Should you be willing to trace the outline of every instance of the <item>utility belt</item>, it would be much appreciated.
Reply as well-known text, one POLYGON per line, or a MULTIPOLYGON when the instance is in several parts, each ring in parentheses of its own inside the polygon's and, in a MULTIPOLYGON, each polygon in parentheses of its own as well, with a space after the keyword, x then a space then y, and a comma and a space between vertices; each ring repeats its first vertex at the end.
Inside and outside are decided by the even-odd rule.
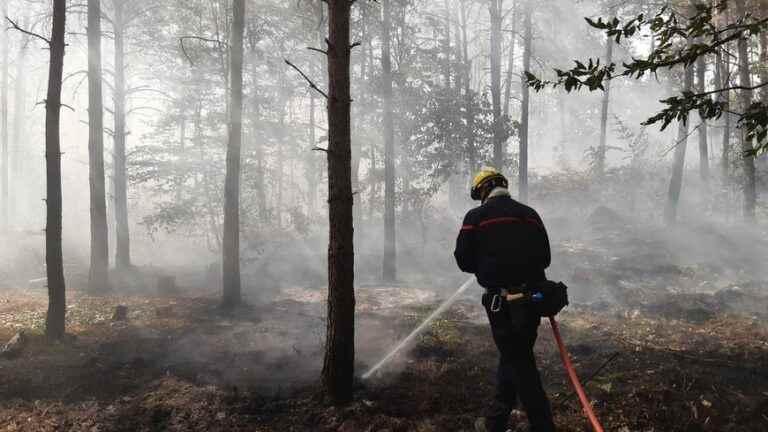
POLYGON ((494 313, 500 312, 505 304, 509 304, 526 305, 525 309, 530 310, 540 317, 548 317, 556 315, 568 304, 567 286, 561 282, 546 281, 542 281, 534 284, 526 284, 504 288, 486 288, 485 293, 491 298, 489 306, 489 310, 494 313))

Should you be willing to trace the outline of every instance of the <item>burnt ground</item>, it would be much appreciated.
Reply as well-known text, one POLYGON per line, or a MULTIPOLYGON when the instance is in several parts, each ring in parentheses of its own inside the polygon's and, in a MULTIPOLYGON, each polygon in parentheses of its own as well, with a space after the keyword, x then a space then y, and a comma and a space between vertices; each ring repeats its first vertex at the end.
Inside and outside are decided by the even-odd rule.
MULTIPOLYGON (((322 361, 323 313, 322 292, 296 289, 269 304, 245 307, 229 318, 219 315, 214 296, 144 297, 90 297, 77 292, 71 295, 68 317, 72 338, 50 346, 39 334, 46 305, 44 292, 24 290, 0 293, 0 341, 8 340, 19 329, 26 329, 30 341, 18 358, 0 360, 0 431, 164 431, 468 431, 492 393, 496 352, 477 299, 463 299, 423 335, 411 350, 374 379, 358 383, 355 402, 339 409, 326 406, 318 395, 317 379, 322 361), (128 305, 128 322, 112 322, 112 313, 117 304, 128 305)), ((683 295, 654 306, 638 307, 596 303, 571 305, 560 317, 564 336, 581 379, 591 378, 585 387, 607 431, 768 431, 768 326, 762 316, 705 310, 683 295)), ((358 371, 363 371, 438 305, 431 293, 406 288, 363 287, 358 290, 358 371)), ((537 349, 540 368, 556 414, 556 422, 563 431, 589 431, 565 375, 548 324, 542 323, 537 349)))

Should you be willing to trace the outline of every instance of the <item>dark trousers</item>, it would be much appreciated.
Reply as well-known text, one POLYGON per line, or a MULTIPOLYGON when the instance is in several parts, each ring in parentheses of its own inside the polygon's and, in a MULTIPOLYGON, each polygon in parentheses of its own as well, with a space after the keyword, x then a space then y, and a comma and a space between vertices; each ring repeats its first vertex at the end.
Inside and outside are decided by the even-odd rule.
POLYGON ((518 397, 528 417, 531 427, 531 432, 554 432, 555 428, 548 399, 542 385, 533 350, 537 336, 540 319, 530 314, 522 304, 502 302, 500 310, 496 311, 491 310, 493 294, 484 294, 483 304, 489 317, 493 338, 500 354, 497 376, 497 392, 487 417, 490 432, 506 432, 511 410, 517 406, 518 397))

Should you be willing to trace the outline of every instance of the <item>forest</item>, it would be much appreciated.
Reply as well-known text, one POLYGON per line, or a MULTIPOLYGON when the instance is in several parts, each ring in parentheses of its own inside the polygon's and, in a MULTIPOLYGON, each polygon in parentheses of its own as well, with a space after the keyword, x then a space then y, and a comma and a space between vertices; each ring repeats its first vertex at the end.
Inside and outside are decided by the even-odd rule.
MULTIPOLYGON (((503 353, 485 297, 494 291, 457 267, 459 244, 470 216, 503 189, 507 199, 534 208, 548 241, 546 279, 565 282, 570 303, 550 323, 543 314, 534 353, 557 431, 671 432, 768 431, 768 202, 768 0, 0 0, 3 25, 0 29, 0 431, 316 431, 323 432, 476 431, 502 379, 503 353), (503 174, 504 184, 473 202, 483 171, 503 174), (587 395, 572 388, 568 357, 587 395), (568 354, 559 351, 560 331, 568 354)), ((539 432, 523 389, 502 430, 539 432)), ((523 255, 531 243, 490 238, 523 255)))

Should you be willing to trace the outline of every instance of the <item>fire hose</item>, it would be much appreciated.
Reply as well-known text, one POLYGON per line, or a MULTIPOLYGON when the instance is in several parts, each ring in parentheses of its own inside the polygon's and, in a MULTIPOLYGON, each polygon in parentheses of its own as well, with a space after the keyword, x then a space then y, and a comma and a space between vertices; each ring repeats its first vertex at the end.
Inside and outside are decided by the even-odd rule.
POLYGON ((605 432, 596 416, 588 399, 576 374, 569 356, 562 339, 557 321, 552 315, 549 319, 561 358, 570 380, 578 396, 585 413, 591 424, 594 432, 605 432))
MULTIPOLYGON (((470 278, 450 297, 445 301, 415 329, 376 364, 362 375, 362 379, 368 379, 388 362, 402 349, 426 329, 431 322, 451 306, 459 297, 465 291, 474 283, 474 278, 470 278)), ((562 361, 572 384, 578 396, 584 411, 595 432, 605 432, 596 416, 577 376, 561 336, 558 324, 552 315, 549 319, 562 361)), ((517 301, 526 298, 525 294, 517 293, 504 295, 506 301, 517 301)), ((541 293, 531 293, 531 299, 538 302, 543 298, 541 293)))

